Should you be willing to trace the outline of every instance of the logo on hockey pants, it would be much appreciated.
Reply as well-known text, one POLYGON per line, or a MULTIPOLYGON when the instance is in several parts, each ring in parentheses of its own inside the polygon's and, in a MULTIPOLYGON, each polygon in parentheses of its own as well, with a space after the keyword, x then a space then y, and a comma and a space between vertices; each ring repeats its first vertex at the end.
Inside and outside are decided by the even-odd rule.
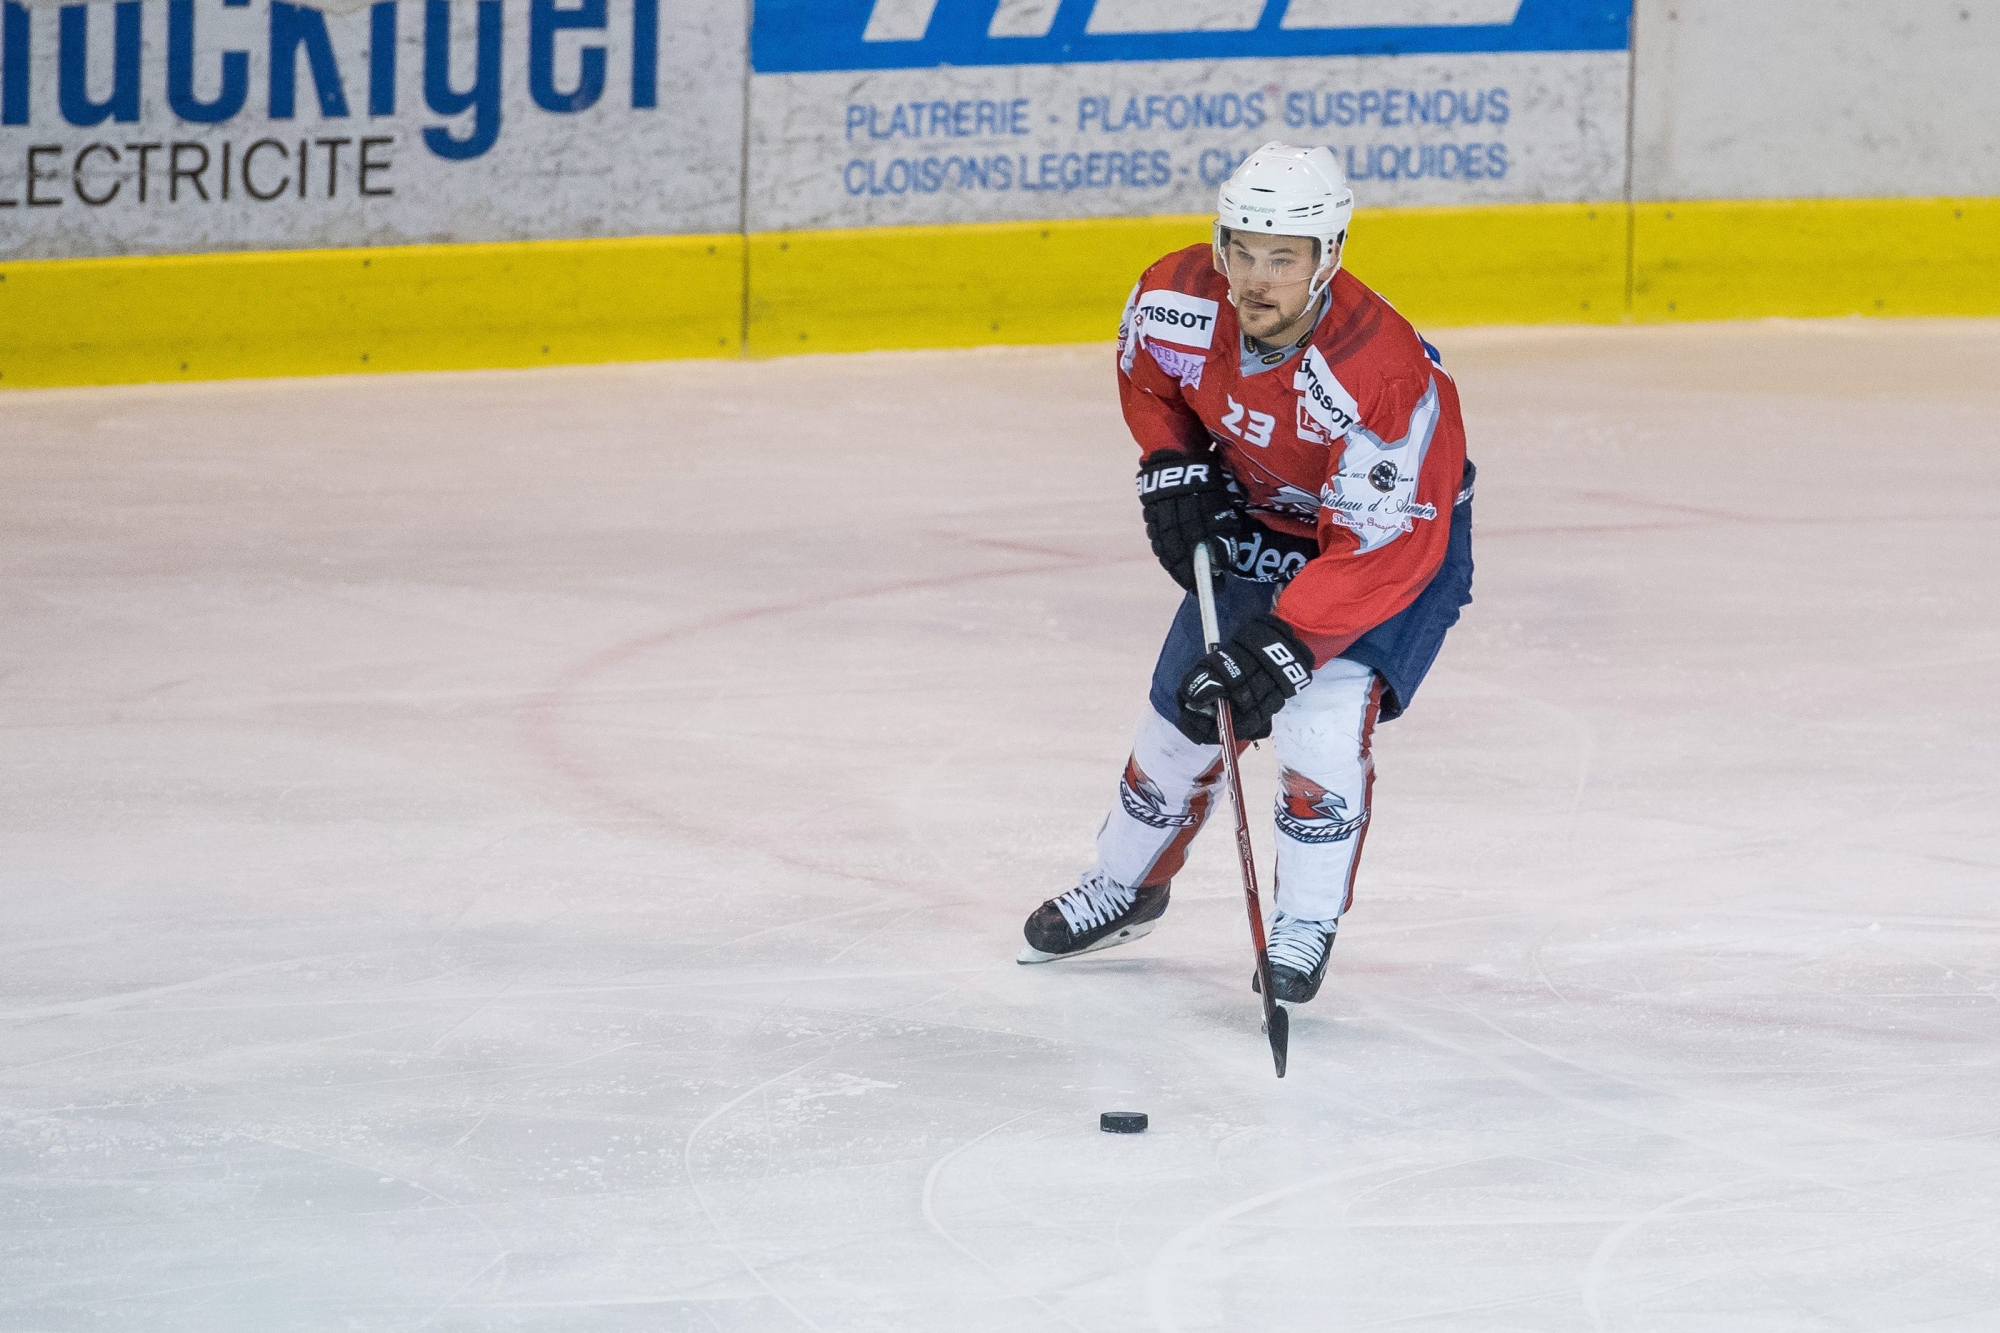
POLYGON ((1276 825, 1281 832, 1300 842, 1318 844, 1345 841, 1367 821, 1366 809, 1349 818, 1345 800, 1318 783, 1288 768, 1281 769, 1281 788, 1276 807, 1276 825))
POLYGON ((1138 765, 1134 756, 1129 761, 1120 784, 1120 799, 1122 807, 1129 816, 1155 829, 1190 828, 1200 822, 1200 816, 1191 811, 1175 814, 1169 812, 1164 795, 1158 786, 1138 765))

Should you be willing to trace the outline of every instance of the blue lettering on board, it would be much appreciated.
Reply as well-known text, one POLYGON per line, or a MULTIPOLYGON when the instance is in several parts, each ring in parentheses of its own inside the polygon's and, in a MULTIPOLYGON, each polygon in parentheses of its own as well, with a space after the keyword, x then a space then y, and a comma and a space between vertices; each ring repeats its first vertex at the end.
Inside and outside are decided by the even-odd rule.
POLYGON ((1521 0, 1510 22, 1361 27, 1286 26, 1293 0, 1264 0, 1253 24, 1230 30, 1090 32, 1095 0, 1055 0, 1041 30, 1024 33, 995 22, 1002 0, 936 0, 926 15, 927 0, 754 0, 751 49, 752 67, 759 74, 981 66, 1358 55, 1628 50, 1633 0, 1521 0), (913 36, 893 24, 872 24, 879 5, 900 18, 913 13, 921 25, 913 36))

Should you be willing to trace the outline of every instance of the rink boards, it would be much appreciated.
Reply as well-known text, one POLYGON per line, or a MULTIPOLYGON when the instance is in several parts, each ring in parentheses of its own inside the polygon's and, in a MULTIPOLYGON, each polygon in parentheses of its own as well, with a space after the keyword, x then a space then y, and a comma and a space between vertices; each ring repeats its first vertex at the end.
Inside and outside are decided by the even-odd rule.
POLYGON ((51 6, 0 2, 0 386, 1106 339, 1135 272, 1167 249, 1202 240, 1215 186, 1261 141, 1328 142, 1344 160, 1360 201, 1350 262, 1414 317, 1432 324, 1584 322, 1832 314, 1985 314, 2000 310, 1996 203, 1982 198, 1648 202, 1641 180, 1651 163, 1630 0, 769 0, 686 13, 656 0, 338 0, 323 10, 271 0, 141 0, 51 6))

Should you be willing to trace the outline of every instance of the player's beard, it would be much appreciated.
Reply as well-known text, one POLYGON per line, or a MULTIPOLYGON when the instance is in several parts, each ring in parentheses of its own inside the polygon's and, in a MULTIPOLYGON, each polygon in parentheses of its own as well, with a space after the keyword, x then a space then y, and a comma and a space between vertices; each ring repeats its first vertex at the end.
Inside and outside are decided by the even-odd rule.
POLYGON ((1299 331, 1295 326, 1301 322, 1312 303, 1309 282, 1300 282, 1295 284, 1272 285, 1257 293, 1246 289, 1242 294, 1232 290, 1232 302, 1242 331, 1259 342, 1267 345, 1288 340, 1299 331))

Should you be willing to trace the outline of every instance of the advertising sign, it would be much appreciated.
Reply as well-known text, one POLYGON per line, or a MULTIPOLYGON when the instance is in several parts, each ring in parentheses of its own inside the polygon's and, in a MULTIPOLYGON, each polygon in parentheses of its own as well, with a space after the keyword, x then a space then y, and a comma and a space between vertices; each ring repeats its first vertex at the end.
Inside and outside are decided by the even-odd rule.
POLYGON ((1616 198, 1624 187, 1631 0, 756 0, 539 0, 73 0, 0 0, 0 259, 666 234, 1200 212, 1243 156, 1271 138, 1335 146, 1364 206, 1616 198))
POLYGON ((0 259, 735 231, 740 226, 744 0, 376 0, 309 6, 278 0, 116 0, 55 4, 0 0, 0 259))
POLYGON ((748 210, 752 230, 1195 212, 1211 208, 1215 188, 1252 149, 1272 139, 1334 146, 1364 206, 1607 199, 1624 190, 1631 0, 758 0, 753 23, 748 210))

